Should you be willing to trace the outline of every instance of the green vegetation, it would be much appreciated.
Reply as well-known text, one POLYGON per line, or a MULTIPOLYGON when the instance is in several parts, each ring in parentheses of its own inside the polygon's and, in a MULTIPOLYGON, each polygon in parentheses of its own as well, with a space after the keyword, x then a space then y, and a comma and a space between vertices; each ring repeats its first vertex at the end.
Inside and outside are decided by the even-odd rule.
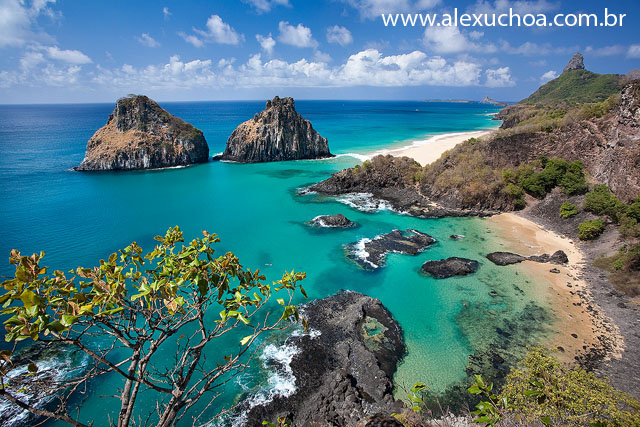
POLYGON ((597 215, 606 215, 613 221, 618 222, 619 216, 626 212, 627 206, 618 199, 605 184, 595 185, 592 191, 587 194, 584 203, 584 209, 597 215))
POLYGON ((540 156, 536 161, 530 164, 523 164, 514 169, 505 169, 502 173, 502 177, 507 186, 512 185, 507 192, 514 200, 521 199, 526 192, 537 198, 542 199, 552 190, 559 185, 567 195, 581 194, 587 191, 588 189, 583 171, 583 165, 581 161, 568 162, 564 159, 554 158, 549 159, 545 156, 540 156))
POLYGON ((572 105, 605 101, 610 97, 621 90, 623 84, 623 80, 620 75, 603 74, 599 74, 584 70, 575 70, 563 74, 559 77, 547 83, 541 87, 529 97, 520 102, 524 104, 539 104, 555 106, 560 105, 572 105))
MULTIPOLYGON (((135 242, 91 268, 77 268, 70 279, 58 269, 48 276, 48 268, 41 265, 45 253, 23 256, 16 250, 11 251, 10 262, 16 269, 14 277, 3 282, 0 297, 7 342, 14 343, 28 339, 83 353, 91 360, 85 370, 75 370, 61 383, 46 375, 34 375, 38 370, 37 361, 29 363, 27 375, 11 362, 18 356, 7 350, 0 352, 0 396, 41 417, 63 421, 78 427, 86 426, 77 417, 77 407, 82 401, 80 394, 98 377, 108 375, 110 380, 121 379, 118 414, 112 425, 123 427, 133 424, 139 393, 155 395, 157 403, 151 414, 143 410, 142 415, 156 418, 158 426, 172 425, 184 415, 192 417, 195 423, 203 414, 186 412, 201 399, 211 401, 216 398, 218 389, 244 371, 261 336, 269 331, 286 328, 294 320, 307 324, 292 301, 296 290, 307 296, 298 282, 306 277, 304 273, 289 272, 272 285, 261 283, 266 279, 259 272, 245 269, 231 252, 214 257, 213 244, 220 240, 216 236, 203 231, 203 237, 178 247, 184 240, 179 227, 168 229, 166 236, 156 236, 158 243, 152 251, 145 254, 135 242), (56 409, 34 408, 23 392, 30 389, 44 390, 57 397, 56 409), (225 349, 225 357, 218 360, 204 360, 210 348, 222 345, 220 338, 232 334, 229 338, 237 337, 238 344, 225 349), (282 307, 273 314, 276 304, 266 305, 278 290, 282 296, 277 301, 282 307), (174 343, 177 337, 179 350, 177 357, 159 357, 175 351, 174 343), (95 339, 101 340, 100 351, 95 351, 95 339), (273 313, 266 319, 266 310, 273 313), (212 319, 211 313, 220 313, 212 319)), ((197 423, 209 424, 204 418, 197 423)))
POLYGON ((561 365, 558 360, 540 347, 532 348, 520 365, 509 374, 499 396, 506 403, 506 414, 518 414, 519 419, 531 421, 538 419, 545 425, 564 426, 587 425, 610 426, 640 426, 640 403, 629 395, 613 388, 607 379, 601 379, 579 367, 567 368, 561 365))
POLYGON ((594 265, 599 268, 607 270, 611 272, 609 278, 616 288, 631 297, 635 297, 640 295, 640 242, 634 245, 622 247, 617 254, 609 257, 601 257, 595 260, 594 265))
POLYGON ((560 211, 560 216, 565 219, 577 215, 579 212, 577 206, 572 203, 568 202, 564 202, 561 206, 560 211))
POLYGON ((591 240, 595 239, 601 235, 604 230, 604 222, 600 219, 596 219, 592 220, 588 220, 578 225, 578 235, 580 239, 585 240, 591 240))

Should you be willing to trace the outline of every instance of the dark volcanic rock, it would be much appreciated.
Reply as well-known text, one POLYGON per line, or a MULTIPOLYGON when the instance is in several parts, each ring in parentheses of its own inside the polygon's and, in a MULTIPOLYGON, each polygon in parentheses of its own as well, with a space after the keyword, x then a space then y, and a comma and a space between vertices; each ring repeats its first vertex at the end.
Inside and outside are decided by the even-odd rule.
POLYGON ((338 214, 334 215, 324 215, 318 216, 311 220, 309 223, 316 226, 330 228, 348 228, 357 225, 355 222, 351 221, 342 214, 338 214))
POLYGON ((448 278, 453 276, 466 275, 476 272, 479 267, 479 263, 477 261, 458 257, 452 257, 445 259, 425 262, 421 268, 421 271, 429 274, 438 279, 448 278))
POLYGON ((254 407, 248 413, 246 426, 261 426, 264 420, 275 421, 277 417, 288 417, 294 426, 354 426, 361 420, 377 414, 389 414, 400 411, 402 406, 392 395, 392 376, 405 351, 401 328, 384 306, 376 299, 355 292, 340 292, 334 296, 312 302, 303 309, 309 321, 309 327, 321 333, 316 337, 305 335, 288 338, 287 345, 296 345, 301 351, 294 356, 290 366, 295 377, 296 390, 290 397, 276 397, 270 403, 254 407))
POLYGON ((560 249, 551 255, 547 254, 537 255, 526 257, 517 254, 506 252, 496 252, 488 254, 486 257, 495 264, 501 266, 519 263, 526 260, 542 263, 549 263, 561 265, 569 262, 568 258, 565 252, 560 249))
POLYGON ((453 240, 461 240, 465 238, 465 236, 463 235, 454 234, 449 236, 449 238, 453 240))
POLYGON ((296 112, 293 98, 280 98, 276 96, 272 101, 267 101, 265 110, 238 126, 229 137, 225 151, 221 156, 217 156, 214 160, 226 160, 247 163, 334 157, 329 150, 327 139, 319 135, 313 128, 310 122, 296 112))
POLYGON ((519 263, 525 260, 526 258, 520 255, 512 253, 506 252, 495 252, 487 255, 486 257, 492 262, 497 265, 503 266, 512 264, 519 263))
POLYGON ((584 58, 582 54, 580 53, 576 53, 571 59, 563 71, 563 74, 570 71, 577 70, 583 70, 585 69, 584 62, 584 58))
POLYGON ((363 239, 358 242, 352 243, 346 246, 347 256, 363 268, 368 270, 375 269, 383 265, 387 254, 391 252, 404 254, 415 255, 424 250, 430 245, 437 241, 429 235, 413 229, 409 229, 404 232, 397 230, 393 230, 392 232, 378 236, 373 239, 363 239))
POLYGON ((99 129, 88 142, 85 157, 76 170, 83 171, 147 169, 186 165, 208 161, 209 149, 202 132, 191 125, 165 111, 156 102, 145 96, 138 95, 119 99, 115 108, 109 117, 106 125, 99 129))

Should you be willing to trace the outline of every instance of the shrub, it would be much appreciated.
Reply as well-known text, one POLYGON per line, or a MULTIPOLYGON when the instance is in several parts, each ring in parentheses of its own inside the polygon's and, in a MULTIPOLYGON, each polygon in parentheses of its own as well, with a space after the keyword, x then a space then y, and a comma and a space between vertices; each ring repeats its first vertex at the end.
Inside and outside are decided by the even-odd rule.
POLYGON ((596 219, 594 220, 589 220, 582 223, 578 226, 578 235, 580 239, 585 240, 591 240, 596 238, 600 236, 604 230, 604 222, 600 219, 596 219))
POLYGON ((565 194, 569 195, 584 194, 589 190, 583 171, 584 166, 581 161, 575 161, 567 164, 566 170, 559 182, 560 187, 562 187, 565 194))
POLYGON ((610 190, 606 185, 595 185, 591 192, 587 193, 584 204, 584 209, 597 215, 607 215, 614 221, 618 222, 621 214, 627 210, 626 205, 618 200, 618 199, 610 190))
POLYGON ((529 193, 535 197, 541 199, 546 195, 547 191, 544 178, 542 177, 540 173, 535 173, 524 179, 522 183, 522 187, 529 193))
POLYGON ((613 284, 617 289, 631 297, 635 297, 640 295, 640 243, 629 247, 626 246, 621 248, 618 253, 610 257, 600 257, 593 262, 595 266, 611 272, 609 278, 613 284))
POLYGON ((627 209, 626 214, 630 217, 638 221, 640 221, 640 197, 638 197, 638 199, 634 202, 629 205, 627 209))
POLYGON ((579 212, 577 206, 572 203, 568 202, 564 202, 561 206, 560 211, 560 216, 565 219, 577 215, 579 212))
POLYGON ((640 237, 640 224, 638 220, 631 216, 627 214, 621 214, 619 222, 619 231, 623 236, 631 238, 636 238, 640 237))
POLYGON ((631 396, 613 388, 607 379, 601 379, 579 367, 569 368, 562 366, 559 361, 540 347, 532 348, 518 368, 512 370, 507 378, 498 400, 509 403, 505 406, 505 412, 513 414, 522 421, 541 421, 546 425, 594 425, 635 426, 640 425, 640 403, 631 396))

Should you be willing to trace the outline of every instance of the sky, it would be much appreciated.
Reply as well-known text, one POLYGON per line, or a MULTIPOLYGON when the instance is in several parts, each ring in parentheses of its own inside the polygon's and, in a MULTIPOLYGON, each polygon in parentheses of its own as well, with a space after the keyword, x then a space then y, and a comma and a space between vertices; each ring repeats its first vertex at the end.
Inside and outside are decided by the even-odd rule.
POLYGON ((504 101, 519 101, 545 82, 558 76, 574 53, 583 52, 587 69, 595 72, 623 74, 640 67, 640 1, 497 0, 210 0, 206 1, 118 0, 0 0, 0 104, 112 102, 131 93, 147 95, 159 101, 260 100, 278 95, 307 99, 480 99, 485 96, 504 101), (601 20, 606 6, 614 14, 625 14, 622 27, 564 27, 414 26, 385 26, 381 13, 453 14, 456 7, 459 14, 501 13, 546 14, 595 13, 601 20))

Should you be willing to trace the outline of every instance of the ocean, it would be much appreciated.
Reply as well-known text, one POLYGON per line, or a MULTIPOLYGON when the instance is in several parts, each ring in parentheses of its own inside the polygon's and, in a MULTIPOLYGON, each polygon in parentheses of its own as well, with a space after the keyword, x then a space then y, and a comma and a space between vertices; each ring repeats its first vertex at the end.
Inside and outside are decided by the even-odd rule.
MULTIPOLYGON (((384 209, 371 212, 355 209, 352 199, 297 194, 300 189, 356 164, 376 150, 403 146, 440 134, 496 127, 490 116, 498 110, 487 105, 399 101, 298 101, 295 107, 329 143, 334 159, 251 164, 212 162, 188 167, 146 171, 81 173, 70 170, 83 159, 86 142, 98 128, 105 124, 114 104, 0 106, 0 251, 5 257, 0 267, 2 277, 13 273, 7 258, 13 247, 26 254, 45 250, 45 266, 66 271, 75 267, 96 265, 98 260, 134 241, 150 251, 155 235, 164 234, 168 227, 180 225, 187 241, 206 230, 221 237, 217 252, 234 251, 246 268, 259 269, 271 280, 277 280, 285 270, 305 271, 308 277, 303 283, 311 299, 326 297, 344 288, 379 298, 403 327, 408 353, 394 376, 398 397, 402 397, 402 386, 422 381, 438 392, 466 378, 468 356, 500 338, 501 325, 532 320, 526 314, 542 299, 533 279, 514 275, 511 267, 495 267, 483 255, 504 246, 479 218, 419 219, 384 209), (345 257, 345 245, 394 230, 413 228, 436 237, 437 243, 418 256, 389 254, 386 266, 375 271, 363 271, 345 257), (480 271, 467 277, 436 280, 418 273, 423 262, 456 255, 481 261, 480 271), (305 224, 318 215, 341 213, 359 225, 348 230, 314 229, 305 224), (448 239, 452 233, 466 236, 461 240, 448 239)), ((281 336, 268 338, 254 367, 229 386, 208 412, 213 413, 247 396, 266 399, 276 393, 290 393, 295 387, 294 378, 287 374, 286 362, 296 350, 283 345, 281 336)), ((203 130, 212 155, 224 151, 226 140, 236 126, 264 108, 264 102, 223 102, 160 103, 166 110, 203 130)), ((116 413, 116 399, 103 397, 114 392, 119 382, 112 377, 94 382, 80 412, 83 420, 93 419, 96 426, 107 425, 108 416, 116 413)), ((228 346, 238 345, 235 339, 225 341, 208 355, 209 360, 221 359, 228 346)), ((154 404, 152 394, 141 395, 141 407, 154 404)), ((164 357, 174 356, 169 349, 164 357)))

